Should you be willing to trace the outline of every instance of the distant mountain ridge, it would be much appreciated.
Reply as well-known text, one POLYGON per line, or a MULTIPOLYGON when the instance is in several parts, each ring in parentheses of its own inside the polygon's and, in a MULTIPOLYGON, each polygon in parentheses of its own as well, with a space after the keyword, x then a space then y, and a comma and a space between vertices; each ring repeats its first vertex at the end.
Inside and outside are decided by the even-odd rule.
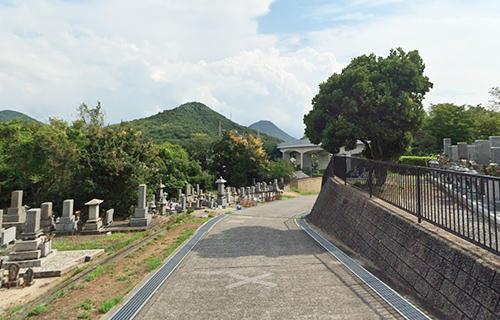
POLYGON ((253 129, 259 132, 264 133, 270 136, 278 139, 283 141, 284 142, 291 142, 299 140, 295 138, 288 134, 277 126, 272 122, 267 120, 261 120, 249 126, 249 128, 253 129))
MULTIPOLYGON (((130 126, 143 132, 145 136, 159 143, 168 142, 181 144, 197 135, 203 135, 210 139, 215 139, 219 134, 219 122, 223 130, 235 130, 241 134, 258 134, 255 130, 249 128, 236 123, 228 119, 210 108, 204 104, 199 102, 190 102, 181 105, 173 109, 165 110, 155 115, 127 122, 130 126)), ((265 143, 278 143, 282 140, 264 134, 262 137, 265 143)))
POLYGON ((17 111, 9 110, 1 110, 0 113, 0 122, 2 122, 14 120, 18 120, 30 122, 40 122, 33 118, 32 118, 25 114, 17 111))

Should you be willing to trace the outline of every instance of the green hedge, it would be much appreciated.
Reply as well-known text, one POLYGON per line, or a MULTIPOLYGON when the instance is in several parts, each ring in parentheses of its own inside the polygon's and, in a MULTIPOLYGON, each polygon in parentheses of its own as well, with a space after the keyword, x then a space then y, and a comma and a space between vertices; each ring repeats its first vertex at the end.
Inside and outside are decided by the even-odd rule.
POLYGON ((399 164, 409 165, 420 166, 428 166, 428 162, 432 160, 437 160, 437 156, 401 156, 398 161, 399 164))

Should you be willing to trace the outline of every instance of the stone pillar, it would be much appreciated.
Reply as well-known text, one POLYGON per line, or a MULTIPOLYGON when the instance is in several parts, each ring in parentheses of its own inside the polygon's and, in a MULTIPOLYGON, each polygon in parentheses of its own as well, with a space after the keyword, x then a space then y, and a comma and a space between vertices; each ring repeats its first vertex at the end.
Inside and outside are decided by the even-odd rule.
POLYGON ((103 200, 97 199, 93 199, 88 202, 84 204, 89 207, 88 208, 88 219, 85 224, 83 228, 82 232, 87 233, 92 233, 99 232, 102 228, 102 220, 100 216, 99 215, 99 207, 103 200))
POLYGON ((490 162, 490 158, 491 154, 490 149, 490 141, 486 140, 476 140, 475 143, 476 147, 477 159, 477 163, 483 165, 488 165, 490 162))
POLYGON ((451 145, 451 138, 444 138, 443 141, 443 154, 448 157, 450 157, 450 149, 449 149, 451 145))
POLYGON ((77 225, 78 221, 74 217, 73 213, 74 199, 63 200, 63 208, 62 215, 56 223, 56 233, 74 233, 77 229, 77 225))
POLYGON ((49 233, 55 230, 55 225, 53 215, 53 206, 52 202, 43 202, 41 206, 41 227, 44 233, 49 233))
POLYGON ((201 195, 200 190, 200 185, 198 184, 196 184, 196 195, 200 196, 201 195))
POLYGON ((495 164, 500 165, 500 147, 491 147, 490 151, 491 155, 490 158, 492 163, 497 163, 495 164))
POLYGON ((227 201, 225 193, 225 183, 228 182, 221 177, 215 182, 217 185, 217 191, 218 189, 217 198, 217 204, 225 208, 227 205, 227 201))
POLYGON ((186 195, 182 194, 184 195, 181 195, 181 209, 183 212, 186 211, 187 207, 187 204, 186 195))
POLYGON ((110 209, 106 211, 104 224, 107 226, 111 225, 113 223, 114 215, 114 209, 110 209))
POLYGON ((7 213, 4 217, 4 221, 7 223, 18 224, 24 224, 26 217, 26 213, 25 209, 22 204, 23 200, 23 190, 17 190, 12 192, 11 197, 11 204, 7 211, 7 213))
POLYGON ((138 190, 138 205, 134 212, 133 216, 130 219, 130 227, 148 227, 151 221, 151 216, 148 211, 146 204, 147 186, 144 184, 140 184, 138 190))
POLYGON ((468 154, 467 143, 465 142, 459 142, 457 145, 458 158, 461 160, 463 159, 468 160, 468 154))

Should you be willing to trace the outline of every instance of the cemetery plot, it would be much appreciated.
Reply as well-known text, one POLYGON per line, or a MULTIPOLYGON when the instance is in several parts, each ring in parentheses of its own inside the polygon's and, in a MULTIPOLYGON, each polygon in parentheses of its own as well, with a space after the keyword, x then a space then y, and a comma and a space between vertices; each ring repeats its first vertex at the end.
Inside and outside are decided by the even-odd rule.
MULTIPOLYGON (((164 259, 168 256, 181 244, 194 233, 194 231, 207 219, 188 216, 181 216, 170 221, 169 231, 157 234, 151 241, 139 246, 137 250, 129 252, 120 259, 106 264, 99 264, 94 270, 70 285, 51 294, 49 298, 34 305, 24 305, 20 307, 15 306, 10 308, 4 315, 4 319, 17 319, 23 315, 30 315, 30 319, 94 319, 106 313, 119 303, 126 294, 149 273, 159 267, 164 259)), ((112 236, 113 240, 101 240, 100 244, 107 247, 108 253, 117 250, 116 244, 129 239, 122 236, 112 236)), ((93 241, 79 241, 74 245, 80 247, 89 247, 93 241)), ((71 244, 70 238, 59 242, 58 246, 69 248, 71 244)), ((96 236, 86 236, 95 240, 97 240, 96 236)))

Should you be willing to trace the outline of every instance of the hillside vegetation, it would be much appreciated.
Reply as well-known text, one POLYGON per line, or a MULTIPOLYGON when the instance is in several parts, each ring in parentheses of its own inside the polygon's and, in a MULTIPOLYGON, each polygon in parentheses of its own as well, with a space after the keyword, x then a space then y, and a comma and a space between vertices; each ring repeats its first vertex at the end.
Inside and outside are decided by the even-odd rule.
POLYGON ((283 141, 284 142, 291 142, 299 140, 291 136, 277 126, 272 122, 267 120, 261 120, 249 126, 252 129, 268 135, 283 141))
POLYGON ((39 122, 23 113, 15 111, 9 110, 1 110, 0 113, 0 122, 2 122, 14 120, 18 120, 30 122, 39 122))

